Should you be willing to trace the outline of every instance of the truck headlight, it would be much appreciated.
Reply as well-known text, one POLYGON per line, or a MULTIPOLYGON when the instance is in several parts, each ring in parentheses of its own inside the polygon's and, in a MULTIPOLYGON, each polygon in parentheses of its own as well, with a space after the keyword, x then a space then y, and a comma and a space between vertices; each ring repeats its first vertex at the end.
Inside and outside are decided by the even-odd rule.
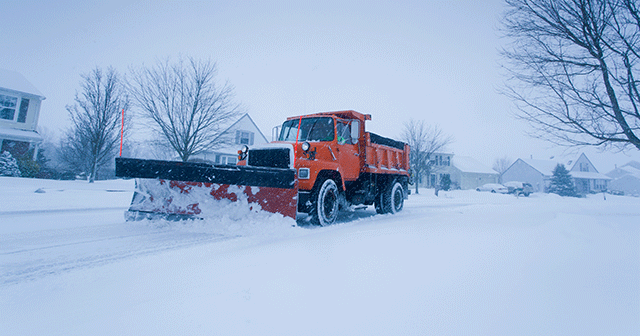
POLYGON ((247 145, 243 145, 241 149, 239 150, 238 151, 238 160, 241 161, 245 159, 246 159, 248 152, 249 149, 247 145))
POLYGON ((306 141, 302 143, 301 148, 304 152, 306 152, 310 149, 310 145, 309 142, 306 141))

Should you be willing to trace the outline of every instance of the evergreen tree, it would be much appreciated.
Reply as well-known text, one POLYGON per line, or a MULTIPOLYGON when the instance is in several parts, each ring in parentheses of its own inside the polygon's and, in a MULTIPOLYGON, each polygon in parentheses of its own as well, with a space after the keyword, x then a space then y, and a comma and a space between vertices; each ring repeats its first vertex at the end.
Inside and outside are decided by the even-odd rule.
POLYGON ((7 176, 20 177, 21 173, 16 160, 8 151, 4 151, 0 156, 0 176, 7 176))
POLYGON ((571 176, 568 170, 562 164, 558 164, 554 169, 549 188, 549 193, 553 193, 557 194, 561 196, 577 196, 574 184, 571 176))
POLYGON ((451 187, 451 182, 450 175, 448 174, 444 174, 440 180, 440 184, 439 189, 446 191, 449 191, 451 187))

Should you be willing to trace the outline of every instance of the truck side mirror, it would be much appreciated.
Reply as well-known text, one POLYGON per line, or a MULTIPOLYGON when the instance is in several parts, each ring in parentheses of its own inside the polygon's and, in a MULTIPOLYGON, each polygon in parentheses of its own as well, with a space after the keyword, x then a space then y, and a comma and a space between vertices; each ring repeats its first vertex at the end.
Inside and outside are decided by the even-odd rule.
POLYGON ((351 123, 351 135, 352 141, 350 141, 354 144, 357 144, 359 139, 359 131, 360 129, 358 120, 353 120, 351 123))

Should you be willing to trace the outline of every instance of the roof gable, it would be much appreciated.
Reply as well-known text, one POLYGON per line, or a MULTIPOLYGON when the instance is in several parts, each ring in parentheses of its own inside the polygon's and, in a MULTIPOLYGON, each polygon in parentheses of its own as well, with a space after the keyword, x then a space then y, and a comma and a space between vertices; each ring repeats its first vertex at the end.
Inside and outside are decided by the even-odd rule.
POLYGON ((263 138, 265 143, 266 142, 270 142, 268 140, 257 125, 255 123, 248 113, 246 113, 229 125, 224 131, 219 134, 217 138, 220 138, 224 136, 229 136, 230 132, 234 131, 237 127, 243 120, 247 120, 255 129, 257 131, 257 135, 263 138))
POLYGON ((573 165, 569 170, 569 167, 567 167, 570 172, 580 172, 582 168, 579 164, 587 164, 588 166, 588 172, 592 172, 599 173, 598 171, 593 164, 587 157, 583 152, 578 158, 577 160, 573 161, 573 165))
POLYGON ((23 76, 17 72, 4 69, 0 69, 0 88, 6 89, 12 91, 23 93, 39 97, 44 100, 45 98, 42 93, 37 89, 23 76))

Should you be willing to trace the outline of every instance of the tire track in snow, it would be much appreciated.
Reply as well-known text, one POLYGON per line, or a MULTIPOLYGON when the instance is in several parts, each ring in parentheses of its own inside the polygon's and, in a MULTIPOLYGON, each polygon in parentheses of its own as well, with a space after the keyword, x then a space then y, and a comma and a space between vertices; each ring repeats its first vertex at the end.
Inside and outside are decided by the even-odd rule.
POLYGON ((1 238, 0 249, 0 285, 15 284, 39 279, 44 277, 82 269, 95 267, 124 260, 205 244, 219 242, 241 237, 208 232, 194 232, 174 230, 122 223, 100 226, 71 228, 56 230, 46 230, 5 235, 1 238))

